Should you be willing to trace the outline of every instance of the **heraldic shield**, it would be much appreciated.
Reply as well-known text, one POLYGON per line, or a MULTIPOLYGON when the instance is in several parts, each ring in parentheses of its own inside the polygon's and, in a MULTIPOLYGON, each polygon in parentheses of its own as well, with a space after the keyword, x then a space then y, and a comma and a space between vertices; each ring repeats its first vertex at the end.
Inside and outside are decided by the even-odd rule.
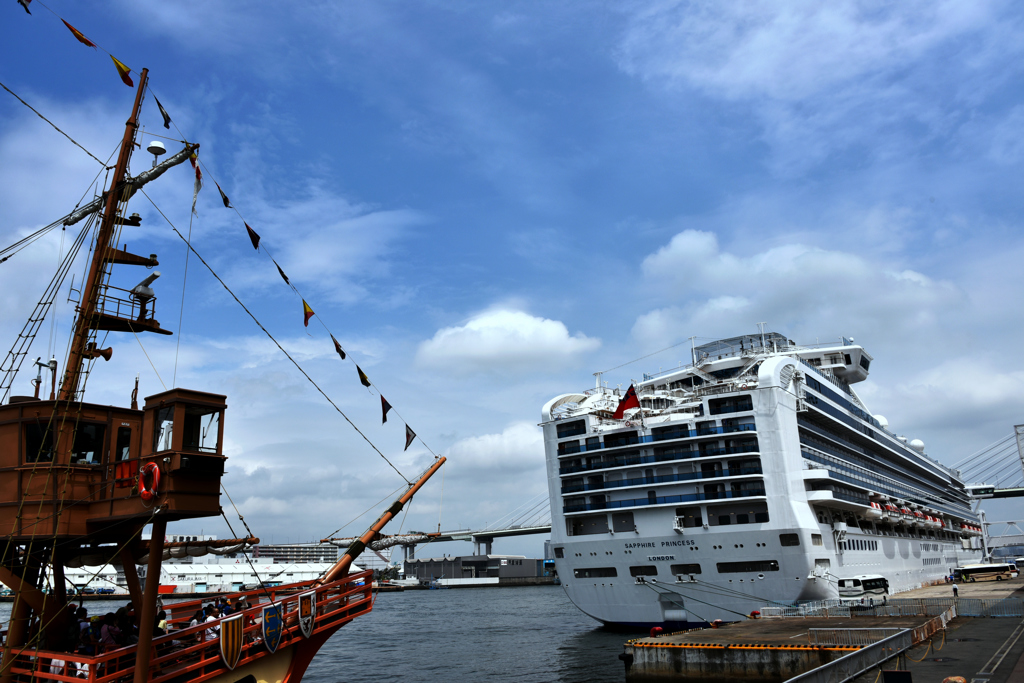
POLYGON ((304 637, 308 638, 312 635, 315 613, 315 601, 316 595, 315 590, 298 596, 298 617, 300 629, 304 637))
POLYGON ((263 607, 262 614, 262 625, 263 639, 266 646, 270 653, 275 653, 281 641, 283 629, 283 623, 282 606, 279 604, 273 604, 263 607))
POLYGON ((242 647, 244 623, 242 613, 224 619, 221 623, 220 632, 220 651, 223 661, 229 670, 233 670, 238 663, 242 647))

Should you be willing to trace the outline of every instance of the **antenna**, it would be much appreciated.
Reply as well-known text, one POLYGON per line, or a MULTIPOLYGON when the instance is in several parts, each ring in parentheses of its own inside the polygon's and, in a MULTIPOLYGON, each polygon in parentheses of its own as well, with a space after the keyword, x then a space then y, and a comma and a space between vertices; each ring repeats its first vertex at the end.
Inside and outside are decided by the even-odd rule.
POLYGON ((154 155, 153 168, 154 168, 158 165, 160 156, 166 153, 166 148, 163 143, 153 140, 147 145, 147 151, 154 155))

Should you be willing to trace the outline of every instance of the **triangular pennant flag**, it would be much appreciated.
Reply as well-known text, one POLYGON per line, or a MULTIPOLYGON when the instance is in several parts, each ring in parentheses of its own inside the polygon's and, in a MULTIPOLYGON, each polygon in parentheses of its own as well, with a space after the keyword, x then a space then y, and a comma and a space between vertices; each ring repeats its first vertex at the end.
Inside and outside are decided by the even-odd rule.
POLYGON ((95 49, 97 47, 94 43, 84 36, 81 32, 64 20, 62 18, 61 20, 64 24, 72 33, 78 41, 87 46, 95 49))
POLYGON ((228 198, 219 185, 215 180, 215 185, 216 185, 221 197, 223 203, 225 208, 232 208, 228 198))
POLYGON ((160 113, 163 119, 163 124, 166 129, 170 128, 171 117, 156 97, 154 95, 154 99, 158 107, 160 113))
POLYGON ((416 437, 415 432, 406 424, 406 439, 405 448, 402 450, 407 450, 408 448, 416 437))
POLYGON ((387 419, 387 414, 392 408, 388 401, 381 395, 382 411, 382 424, 386 423, 387 419))
POLYGON ((246 229, 249 237, 253 245, 254 249, 258 250, 259 248, 260 236, 246 223, 244 223, 246 229))
POLYGON ((315 313, 303 298, 304 322, 304 326, 308 327, 308 323, 310 319, 315 313))
POLYGON ((338 341, 331 335, 332 340, 334 343, 335 349, 338 354, 343 361, 346 357, 346 354, 338 341))
POLYGON ((371 387, 370 381, 365 373, 361 369, 358 365, 356 367, 359 378, 362 385, 368 388, 371 387))
POLYGON ((29 5, 32 0, 18 0, 19 4, 24 8, 27 13, 31 15, 31 13, 29 9, 29 5))
POLYGON ((131 69, 117 59, 112 55, 110 55, 113 61, 121 79, 127 86, 134 87, 134 83, 130 76, 131 69))
MULTIPOLYGON (((289 279, 280 266, 272 259, 279 273, 287 285, 291 286, 289 279)), ((258 236, 257 241, 258 243, 258 236)))

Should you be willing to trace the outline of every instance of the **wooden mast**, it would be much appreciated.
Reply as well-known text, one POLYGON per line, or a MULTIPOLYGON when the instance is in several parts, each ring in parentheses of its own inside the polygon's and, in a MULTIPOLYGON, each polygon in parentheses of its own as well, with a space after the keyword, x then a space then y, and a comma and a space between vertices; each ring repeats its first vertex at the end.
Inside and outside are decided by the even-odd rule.
POLYGON ((329 583, 347 575, 351 564, 374 539, 389 521, 401 511, 404 506, 426 482, 446 461, 446 457, 439 457, 427 471, 398 499, 381 516, 359 539, 353 542, 343 556, 326 574, 320 581, 320 585, 329 583))
POLYGON ((109 257, 108 253, 113 247, 111 241, 116 223, 118 205, 121 200, 120 193, 124 187, 128 165, 133 149, 138 128, 138 117, 148 77, 148 68, 141 71, 139 86, 131 115, 127 123, 119 155, 108 192, 91 264, 83 286, 81 303, 59 396, 60 401, 73 401, 77 393, 83 364, 87 357, 87 345, 99 301, 100 287, 109 257))

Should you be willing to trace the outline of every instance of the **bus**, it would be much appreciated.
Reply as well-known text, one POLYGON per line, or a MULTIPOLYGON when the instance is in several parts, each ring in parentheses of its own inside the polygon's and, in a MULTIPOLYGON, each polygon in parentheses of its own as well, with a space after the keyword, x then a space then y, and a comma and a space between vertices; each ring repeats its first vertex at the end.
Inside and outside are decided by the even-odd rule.
POLYGON ((1018 577, 1017 564, 1011 563, 975 564, 954 568, 954 580, 966 581, 973 582, 979 580, 1004 580, 1013 579, 1018 577))
POLYGON ((838 579, 839 598, 846 600, 854 600, 871 597, 889 595, 889 581, 881 575, 861 575, 853 577, 838 579))

